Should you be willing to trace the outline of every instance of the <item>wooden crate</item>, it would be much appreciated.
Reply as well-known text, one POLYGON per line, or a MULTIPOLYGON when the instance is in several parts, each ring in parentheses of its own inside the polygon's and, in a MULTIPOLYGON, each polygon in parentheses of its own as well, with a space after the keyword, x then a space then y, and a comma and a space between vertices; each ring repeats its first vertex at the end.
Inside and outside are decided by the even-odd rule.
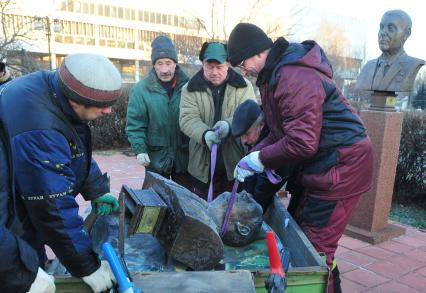
MULTIPOLYGON (((316 251, 292 217, 288 213, 281 202, 278 197, 275 197, 273 204, 266 213, 264 219, 267 224, 273 229, 283 245, 291 251, 291 266, 288 272, 288 285, 286 293, 321 293, 327 291, 328 270, 324 260, 316 251), (284 225, 288 222, 287 227, 284 225)), ((56 281, 57 288, 56 292, 63 293, 81 293, 90 292, 90 290, 80 279, 74 278, 57 278, 56 281)), ((238 269, 251 271, 253 276, 256 292, 267 292, 264 286, 264 281, 268 277, 269 273, 268 269, 262 269, 258 270, 251 268, 245 268, 240 265, 238 269)), ((166 273, 156 273, 149 272, 145 273, 135 273, 133 276, 135 283, 143 282, 143 278, 155 274, 155 277, 167 276, 167 274, 176 274, 172 272, 166 273)), ((165 282, 159 285, 163 286, 166 293, 168 286, 167 278, 166 277, 165 282)), ((212 272, 211 270, 210 274, 223 274, 223 271, 212 272)), ((234 292, 232 287, 227 290, 220 292, 234 292)))

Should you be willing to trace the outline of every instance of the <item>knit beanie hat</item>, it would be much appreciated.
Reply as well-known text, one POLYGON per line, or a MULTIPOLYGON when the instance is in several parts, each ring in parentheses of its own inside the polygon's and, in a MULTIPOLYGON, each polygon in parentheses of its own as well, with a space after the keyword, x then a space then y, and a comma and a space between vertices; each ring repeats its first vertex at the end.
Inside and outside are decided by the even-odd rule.
POLYGON ((112 105, 121 96, 122 80, 120 73, 110 60, 104 56, 96 54, 86 53, 70 54, 65 57, 59 69, 59 84, 62 92, 67 98, 84 105, 98 107, 107 107, 112 105))
POLYGON ((173 60, 176 64, 178 59, 175 47, 171 39, 166 36, 158 36, 153 40, 151 45, 152 49, 151 56, 152 64, 155 64, 156 59, 164 58, 168 58, 172 60, 173 60))
POLYGON ((265 50, 271 48, 273 44, 272 40, 268 37, 262 29, 257 26, 253 24, 247 23, 239 23, 232 31, 229 37, 228 42, 228 58, 232 66, 235 66, 239 64, 244 60, 264 51, 265 50))

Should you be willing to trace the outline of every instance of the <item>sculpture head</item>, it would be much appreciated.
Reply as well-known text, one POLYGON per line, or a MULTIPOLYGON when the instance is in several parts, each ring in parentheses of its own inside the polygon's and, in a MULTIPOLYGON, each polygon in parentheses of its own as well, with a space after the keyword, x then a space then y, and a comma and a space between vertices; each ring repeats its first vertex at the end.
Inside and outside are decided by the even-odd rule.
POLYGON ((412 24, 411 19, 408 14, 401 10, 392 10, 386 12, 383 16, 380 23, 380 28, 378 34, 378 40, 380 49, 385 55, 392 56, 400 52, 403 48, 405 42, 411 34, 411 28, 412 24))

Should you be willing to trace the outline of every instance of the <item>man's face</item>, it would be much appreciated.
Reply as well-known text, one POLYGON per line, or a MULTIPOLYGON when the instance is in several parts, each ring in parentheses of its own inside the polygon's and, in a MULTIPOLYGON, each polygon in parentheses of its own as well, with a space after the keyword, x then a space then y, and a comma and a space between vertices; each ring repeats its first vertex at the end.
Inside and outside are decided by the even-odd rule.
POLYGON ((256 126, 249 128, 241 137, 241 139, 242 143, 251 147, 255 145, 259 138, 264 125, 263 121, 256 126))
POLYGON ((163 82, 168 82, 172 80, 174 76, 176 67, 176 63, 172 60, 168 58, 160 58, 162 59, 157 59, 154 64, 154 69, 158 78, 163 82))
POLYGON ((406 29, 406 25, 403 18, 395 14, 385 14, 382 18, 378 35, 379 46, 381 51, 388 53, 392 55, 398 52, 404 45, 405 41, 408 37, 405 30, 406 29))
POLYGON ((240 68, 241 72, 244 76, 251 77, 258 77, 259 73, 263 69, 265 62, 266 58, 264 61, 263 57, 263 54, 257 54, 253 56, 242 61, 243 62, 236 67, 240 68))
POLYGON ((91 121, 108 114, 112 113, 112 108, 111 106, 105 107, 96 107, 83 105, 79 103, 77 103, 71 100, 69 100, 69 102, 74 111, 77 115, 82 121, 91 121))
POLYGON ((220 63, 216 61, 203 61, 203 69, 205 78, 213 84, 213 85, 217 86, 221 84, 226 80, 228 72, 228 68, 229 66, 228 62, 220 63))

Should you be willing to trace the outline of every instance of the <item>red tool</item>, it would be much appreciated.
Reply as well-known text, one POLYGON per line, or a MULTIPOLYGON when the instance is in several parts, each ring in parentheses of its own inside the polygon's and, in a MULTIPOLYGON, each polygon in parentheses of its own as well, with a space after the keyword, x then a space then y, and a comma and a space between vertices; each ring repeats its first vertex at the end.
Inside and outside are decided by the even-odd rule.
POLYGON ((269 293, 280 293, 285 292, 287 285, 287 278, 282 266, 281 259, 278 250, 275 237, 274 232, 270 231, 266 231, 266 238, 270 263, 270 273, 269 277, 265 281, 265 287, 269 293))

